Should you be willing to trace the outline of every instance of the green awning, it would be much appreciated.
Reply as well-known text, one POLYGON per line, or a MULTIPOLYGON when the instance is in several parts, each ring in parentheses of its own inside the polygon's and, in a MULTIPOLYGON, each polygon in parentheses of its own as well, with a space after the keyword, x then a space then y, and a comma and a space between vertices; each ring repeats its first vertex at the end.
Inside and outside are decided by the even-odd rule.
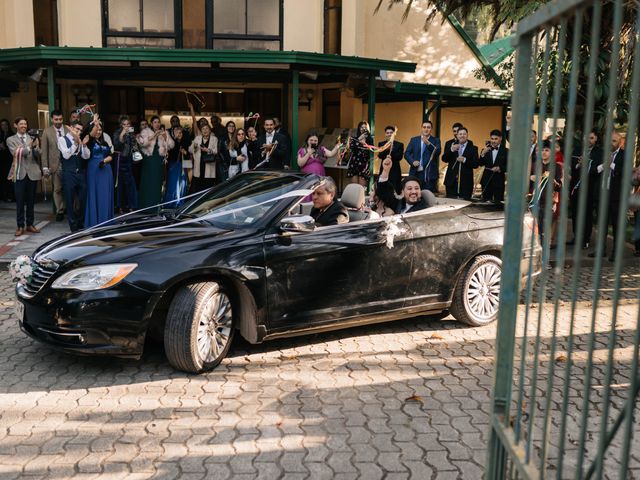
POLYGON ((511 43, 514 37, 513 35, 495 41, 483 46, 479 46, 479 50, 484 56, 492 67, 496 66, 500 63, 514 51, 514 48, 511 43))
POLYGON ((505 90, 490 89, 470 88, 447 86, 431 84, 425 84, 397 82, 394 91, 399 94, 407 94, 428 97, 435 99, 441 98, 446 99, 450 98, 455 99, 465 98, 483 100, 491 100, 499 102, 509 102, 511 99, 511 93, 505 90))
POLYGON ((0 65, 39 64, 43 66, 61 64, 68 62, 91 62, 97 66, 101 62, 157 62, 167 66, 173 63, 177 65, 192 64, 211 64, 212 67, 219 68, 221 64, 233 69, 233 64, 239 64, 238 68, 251 68, 252 64, 266 67, 303 69, 308 68, 350 71, 377 72, 381 70, 413 73, 417 67, 415 63, 350 56, 292 51, 248 51, 226 50, 181 49, 123 48, 61 47, 45 46, 0 49, 0 65))

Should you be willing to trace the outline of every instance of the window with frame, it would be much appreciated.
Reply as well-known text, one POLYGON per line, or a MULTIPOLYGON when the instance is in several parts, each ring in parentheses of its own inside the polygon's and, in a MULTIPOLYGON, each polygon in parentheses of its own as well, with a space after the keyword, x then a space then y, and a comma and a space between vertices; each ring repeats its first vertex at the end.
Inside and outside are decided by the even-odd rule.
POLYGON ((176 27, 175 22, 176 0, 104 0, 103 8, 105 19, 104 32, 105 40, 104 45, 110 47, 149 47, 176 48, 176 27))
POLYGON ((282 23, 283 9, 282 0, 212 0, 212 23, 211 36, 213 49, 246 50, 282 50, 282 23))

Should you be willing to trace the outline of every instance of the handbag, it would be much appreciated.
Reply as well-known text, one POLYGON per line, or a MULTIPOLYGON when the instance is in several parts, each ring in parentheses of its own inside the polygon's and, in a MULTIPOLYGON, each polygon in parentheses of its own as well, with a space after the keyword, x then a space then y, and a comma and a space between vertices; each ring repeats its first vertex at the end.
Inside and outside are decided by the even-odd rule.
POLYGON ((140 152, 138 147, 137 144, 132 146, 132 154, 131 158, 133 163, 137 163, 141 161, 142 161, 143 157, 142 153, 140 152))

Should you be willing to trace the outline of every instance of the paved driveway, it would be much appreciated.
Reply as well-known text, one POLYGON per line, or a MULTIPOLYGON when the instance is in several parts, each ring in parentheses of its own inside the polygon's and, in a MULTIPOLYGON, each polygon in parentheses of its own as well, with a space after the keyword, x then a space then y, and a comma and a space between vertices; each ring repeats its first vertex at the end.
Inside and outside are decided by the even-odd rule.
MULTIPOLYGON (((57 352, 22 335, 13 316, 13 292, 5 271, 0 275, 0 478, 235 478, 394 478, 481 479, 486 453, 495 327, 467 328, 450 319, 442 321, 422 318, 252 346, 237 341, 229 356, 215 371, 195 377, 171 370, 158 347, 150 349, 140 362, 76 357, 57 352)), ((618 325, 620 348, 629 352, 638 308, 625 299, 619 308, 618 325)), ((590 320, 590 302, 579 304, 576 337, 583 344, 590 320)), ((635 440, 630 477, 640 478, 640 444, 635 440)), ((577 417, 582 378, 576 371, 571 407, 577 417)), ((628 359, 617 368, 613 380, 622 384, 629 379, 628 359)), ((640 279, 633 272, 625 277, 629 298, 636 294, 640 279)), ((605 312, 597 322, 598 342, 604 342, 609 323, 605 312)), ((560 353, 565 342, 569 324, 559 325, 560 353)), ((623 388, 611 399, 614 410, 622 405, 623 388)), ((543 322, 550 322, 552 308, 544 306, 543 322)), ((567 457, 570 465, 572 448, 569 443, 567 457)), ((582 288, 588 289, 588 274, 582 288)))

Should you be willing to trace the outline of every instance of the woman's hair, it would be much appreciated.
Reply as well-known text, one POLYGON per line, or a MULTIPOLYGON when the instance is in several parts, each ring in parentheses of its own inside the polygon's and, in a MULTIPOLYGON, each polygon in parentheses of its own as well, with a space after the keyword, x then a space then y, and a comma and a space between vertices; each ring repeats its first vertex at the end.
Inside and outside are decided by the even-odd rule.
POLYGON ((154 115, 150 118, 149 123, 150 124, 152 124, 156 118, 159 122, 160 121, 160 117, 158 115, 154 115))
POLYGON ((225 129, 226 133, 230 140, 230 144, 235 138, 235 132, 236 126, 235 122, 231 121, 228 121, 225 125, 225 129), (233 126, 234 130, 234 133, 233 133, 229 136, 229 134, 228 130, 229 126, 233 126))
POLYGON ((378 198, 385 206, 391 209, 395 212, 397 205, 397 199, 395 195, 395 191, 393 185, 389 182, 381 182, 383 183, 378 183, 375 191, 374 196, 378 198))
POLYGON ((367 121, 362 121, 358 123, 357 128, 357 135, 355 136, 360 136, 361 134, 361 128, 363 125, 366 126, 366 129, 368 133, 370 133, 370 129, 369 125, 367 121))
POLYGON ((247 133, 245 129, 243 128, 237 128, 234 135, 234 139, 238 145, 239 146, 238 136, 239 132, 240 132, 244 133, 245 139, 244 141, 246 141, 247 135, 247 133))
POLYGON ((315 133, 311 133, 307 135, 304 141, 304 145, 308 145, 309 139, 312 137, 317 137, 319 136, 315 133))

